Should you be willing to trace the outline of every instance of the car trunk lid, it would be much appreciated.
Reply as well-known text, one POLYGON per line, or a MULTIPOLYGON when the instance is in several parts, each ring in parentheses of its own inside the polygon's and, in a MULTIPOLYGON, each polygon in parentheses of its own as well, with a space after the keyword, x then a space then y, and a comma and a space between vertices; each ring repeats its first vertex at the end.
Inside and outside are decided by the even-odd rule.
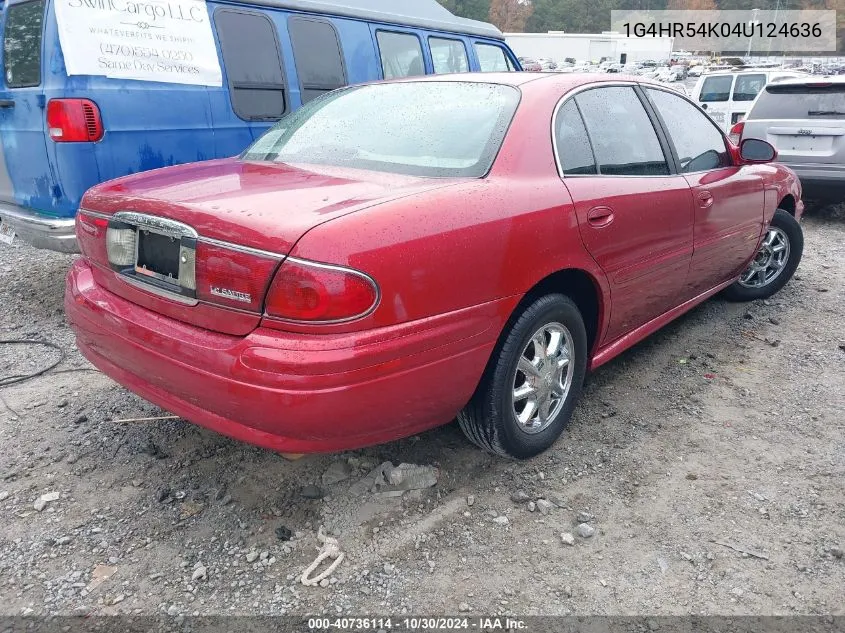
POLYGON ((244 334, 258 325, 263 309, 263 300, 275 271, 300 237, 314 226, 385 201, 453 184, 458 179, 435 179, 335 167, 294 165, 226 159, 175 167, 130 176, 96 186, 84 196, 77 233, 83 253, 101 269, 97 279, 114 292, 134 302, 177 319, 225 333, 244 334), (105 246, 107 231, 126 231, 126 248, 114 241, 111 253, 105 246))

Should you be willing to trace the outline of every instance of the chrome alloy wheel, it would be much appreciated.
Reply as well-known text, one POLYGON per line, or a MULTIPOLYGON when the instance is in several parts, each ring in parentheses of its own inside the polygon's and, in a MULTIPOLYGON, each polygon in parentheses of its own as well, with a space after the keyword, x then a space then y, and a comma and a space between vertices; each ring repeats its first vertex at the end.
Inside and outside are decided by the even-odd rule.
POLYGON ((572 335, 566 327, 558 322, 551 322, 540 327, 531 337, 521 353, 514 376, 512 394, 512 404, 513 412, 520 429, 527 433, 539 433, 548 427, 560 412, 565 402, 571 386, 574 370, 574 345, 572 335))
POLYGON ((749 288, 761 288, 769 284, 779 276, 786 266, 790 253, 790 245, 788 237, 782 229, 771 226, 768 230, 765 238, 760 248, 749 266, 739 279, 739 285, 749 288))

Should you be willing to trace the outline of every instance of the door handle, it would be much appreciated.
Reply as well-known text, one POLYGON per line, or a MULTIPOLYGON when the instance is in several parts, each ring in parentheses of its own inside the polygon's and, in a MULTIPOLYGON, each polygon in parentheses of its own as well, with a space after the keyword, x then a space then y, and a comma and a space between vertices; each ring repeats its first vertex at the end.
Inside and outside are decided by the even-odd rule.
POLYGON ((599 206, 589 210, 587 214, 587 221, 589 225, 595 228, 602 228, 607 226, 612 223, 614 216, 612 209, 605 206, 599 206))
POLYGON ((0 108, 8 108, 15 107, 15 101, 11 99, 0 99, 0 108))
POLYGON ((712 206, 714 200, 712 194, 708 191, 701 191, 698 196, 699 205, 703 208, 708 208, 712 206))

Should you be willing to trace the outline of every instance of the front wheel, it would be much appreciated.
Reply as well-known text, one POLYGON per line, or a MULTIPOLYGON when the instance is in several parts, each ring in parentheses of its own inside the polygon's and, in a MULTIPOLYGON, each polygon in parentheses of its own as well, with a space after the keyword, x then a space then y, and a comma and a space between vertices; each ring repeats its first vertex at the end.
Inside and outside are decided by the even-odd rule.
POLYGON ((536 455, 551 446, 559 436, 571 416, 585 377, 588 351, 586 332, 581 314, 572 300, 562 294, 551 294, 538 299, 522 312, 495 350, 482 379, 471 401, 458 415, 459 425, 472 442, 484 449, 502 456, 523 459, 536 455))
POLYGON ((803 233, 800 225, 795 218, 783 209, 777 209, 760 247, 753 260, 737 281, 723 292, 728 299, 739 301, 748 301, 768 298, 780 290, 792 277, 800 262, 803 251, 803 233))

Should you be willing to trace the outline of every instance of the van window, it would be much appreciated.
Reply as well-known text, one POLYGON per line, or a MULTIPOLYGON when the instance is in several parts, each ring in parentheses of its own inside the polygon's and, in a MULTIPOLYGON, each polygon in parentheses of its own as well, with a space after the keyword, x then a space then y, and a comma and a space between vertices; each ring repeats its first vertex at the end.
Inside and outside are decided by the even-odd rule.
POLYGON ((4 69, 7 86, 11 88, 38 86, 41 82, 41 59, 42 29, 45 4, 43 0, 36 0, 8 6, 4 37, 4 69))
POLYGON ((463 42, 459 40, 430 37, 429 43, 433 64, 435 74, 448 73, 468 72, 468 64, 466 50, 463 42))
POLYGON ((217 10, 214 15, 223 61, 228 79, 233 110, 241 118, 247 120, 271 120, 280 118, 287 111, 287 101, 278 42, 273 24, 264 14, 231 10, 217 10))
POLYGON ((481 72, 505 72, 514 70, 513 66, 502 48, 494 45, 475 43, 474 47, 478 58, 481 72))
POLYGON ((424 75, 425 70, 421 45, 419 40, 415 35, 392 32, 378 31, 377 38, 384 78, 388 79, 424 75))
POLYGON ((752 101, 763 88, 766 84, 766 76, 763 74, 750 74, 746 75, 738 75, 734 86, 733 97, 733 101, 752 101))
POLYGON ((733 79, 732 75, 709 76, 704 80, 699 98, 699 102, 719 102, 728 101, 730 94, 733 79))
POLYGON ((295 63, 300 84, 301 98, 303 104, 327 92, 346 85, 347 81, 340 44, 334 27, 328 22, 292 16, 288 21, 288 29, 293 50, 295 63))

